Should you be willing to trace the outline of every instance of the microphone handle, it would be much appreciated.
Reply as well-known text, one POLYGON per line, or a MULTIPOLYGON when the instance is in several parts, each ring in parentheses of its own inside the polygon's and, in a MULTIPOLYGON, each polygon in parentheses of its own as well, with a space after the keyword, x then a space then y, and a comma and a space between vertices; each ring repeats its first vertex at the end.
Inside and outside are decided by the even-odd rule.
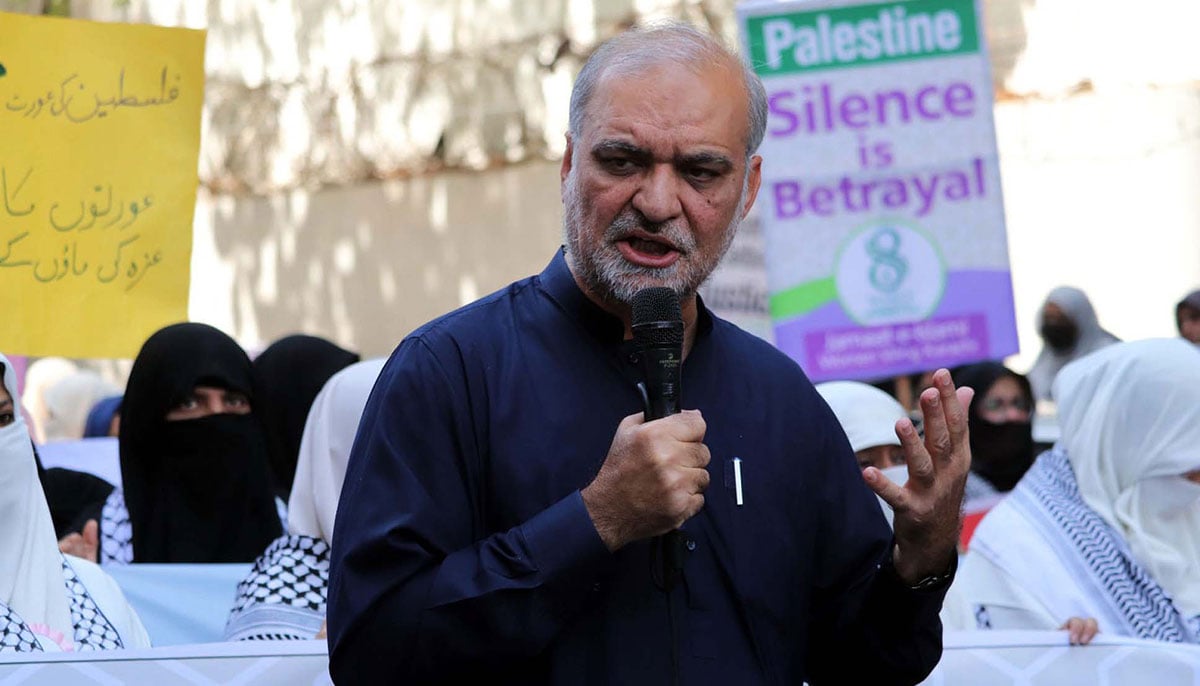
MULTIPOLYGON (((659 547, 660 575, 663 590, 668 593, 676 586, 682 575, 686 550, 686 539, 683 533, 676 529, 659 536, 654 545, 659 547)), ((661 389, 668 392, 658 393, 651 397, 644 382, 638 382, 637 387, 644 403, 644 418, 648 421, 679 413, 678 399, 674 384, 663 384, 669 388, 661 389)))

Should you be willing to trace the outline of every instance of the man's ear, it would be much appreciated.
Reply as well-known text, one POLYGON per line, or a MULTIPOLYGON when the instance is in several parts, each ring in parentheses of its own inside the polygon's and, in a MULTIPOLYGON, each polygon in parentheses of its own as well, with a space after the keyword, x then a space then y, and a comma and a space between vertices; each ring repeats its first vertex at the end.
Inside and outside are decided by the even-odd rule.
POLYGON ((572 168, 574 142, 571 132, 565 133, 566 145, 560 169, 560 182, 565 183, 570 173, 572 168))
POLYGON ((744 220, 754 203, 761 184, 761 171, 762 157, 759 155, 753 155, 749 161, 749 167, 747 179, 747 189, 745 200, 741 211, 741 215, 744 220))

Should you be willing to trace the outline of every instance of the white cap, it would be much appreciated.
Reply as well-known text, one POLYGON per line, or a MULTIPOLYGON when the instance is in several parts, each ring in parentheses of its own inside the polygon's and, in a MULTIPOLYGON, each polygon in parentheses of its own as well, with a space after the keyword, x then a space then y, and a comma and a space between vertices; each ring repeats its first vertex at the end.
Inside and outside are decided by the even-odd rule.
POLYGON ((884 445, 902 445, 895 433, 895 423, 908 415, 899 402, 886 393, 865 383, 849 381, 836 381, 819 384, 815 387, 828 404, 841 424, 855 452, 872 447, 884 445))

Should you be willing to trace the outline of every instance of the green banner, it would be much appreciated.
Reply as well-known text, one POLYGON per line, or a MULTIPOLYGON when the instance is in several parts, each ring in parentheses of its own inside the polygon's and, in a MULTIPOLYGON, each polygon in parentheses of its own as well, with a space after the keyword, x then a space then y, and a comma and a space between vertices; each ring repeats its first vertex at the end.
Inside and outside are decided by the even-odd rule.
POLYGON ((974 53, 978 51, 979 44, 974 0, 909 0, 900 2, 858 5, 820 10, 748 17, 746 25, 752 63, 760 77, 974 53))

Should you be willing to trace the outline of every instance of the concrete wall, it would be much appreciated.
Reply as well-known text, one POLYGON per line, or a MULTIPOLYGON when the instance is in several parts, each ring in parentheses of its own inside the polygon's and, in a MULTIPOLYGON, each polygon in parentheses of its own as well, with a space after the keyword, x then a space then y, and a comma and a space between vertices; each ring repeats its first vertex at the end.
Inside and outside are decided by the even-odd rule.
POLYGON ((484 173, 448 173, 405 181, 374 182, 313 192, 297 191, 263 197, 201 194, 197 205, 190 317, 225 329, 252 350, 290 332, 319 334, 367 355, 385 355, 407 333, 422 323, 523 276, 540 271, 561 241, 557 164, 538 161, 484 173))

